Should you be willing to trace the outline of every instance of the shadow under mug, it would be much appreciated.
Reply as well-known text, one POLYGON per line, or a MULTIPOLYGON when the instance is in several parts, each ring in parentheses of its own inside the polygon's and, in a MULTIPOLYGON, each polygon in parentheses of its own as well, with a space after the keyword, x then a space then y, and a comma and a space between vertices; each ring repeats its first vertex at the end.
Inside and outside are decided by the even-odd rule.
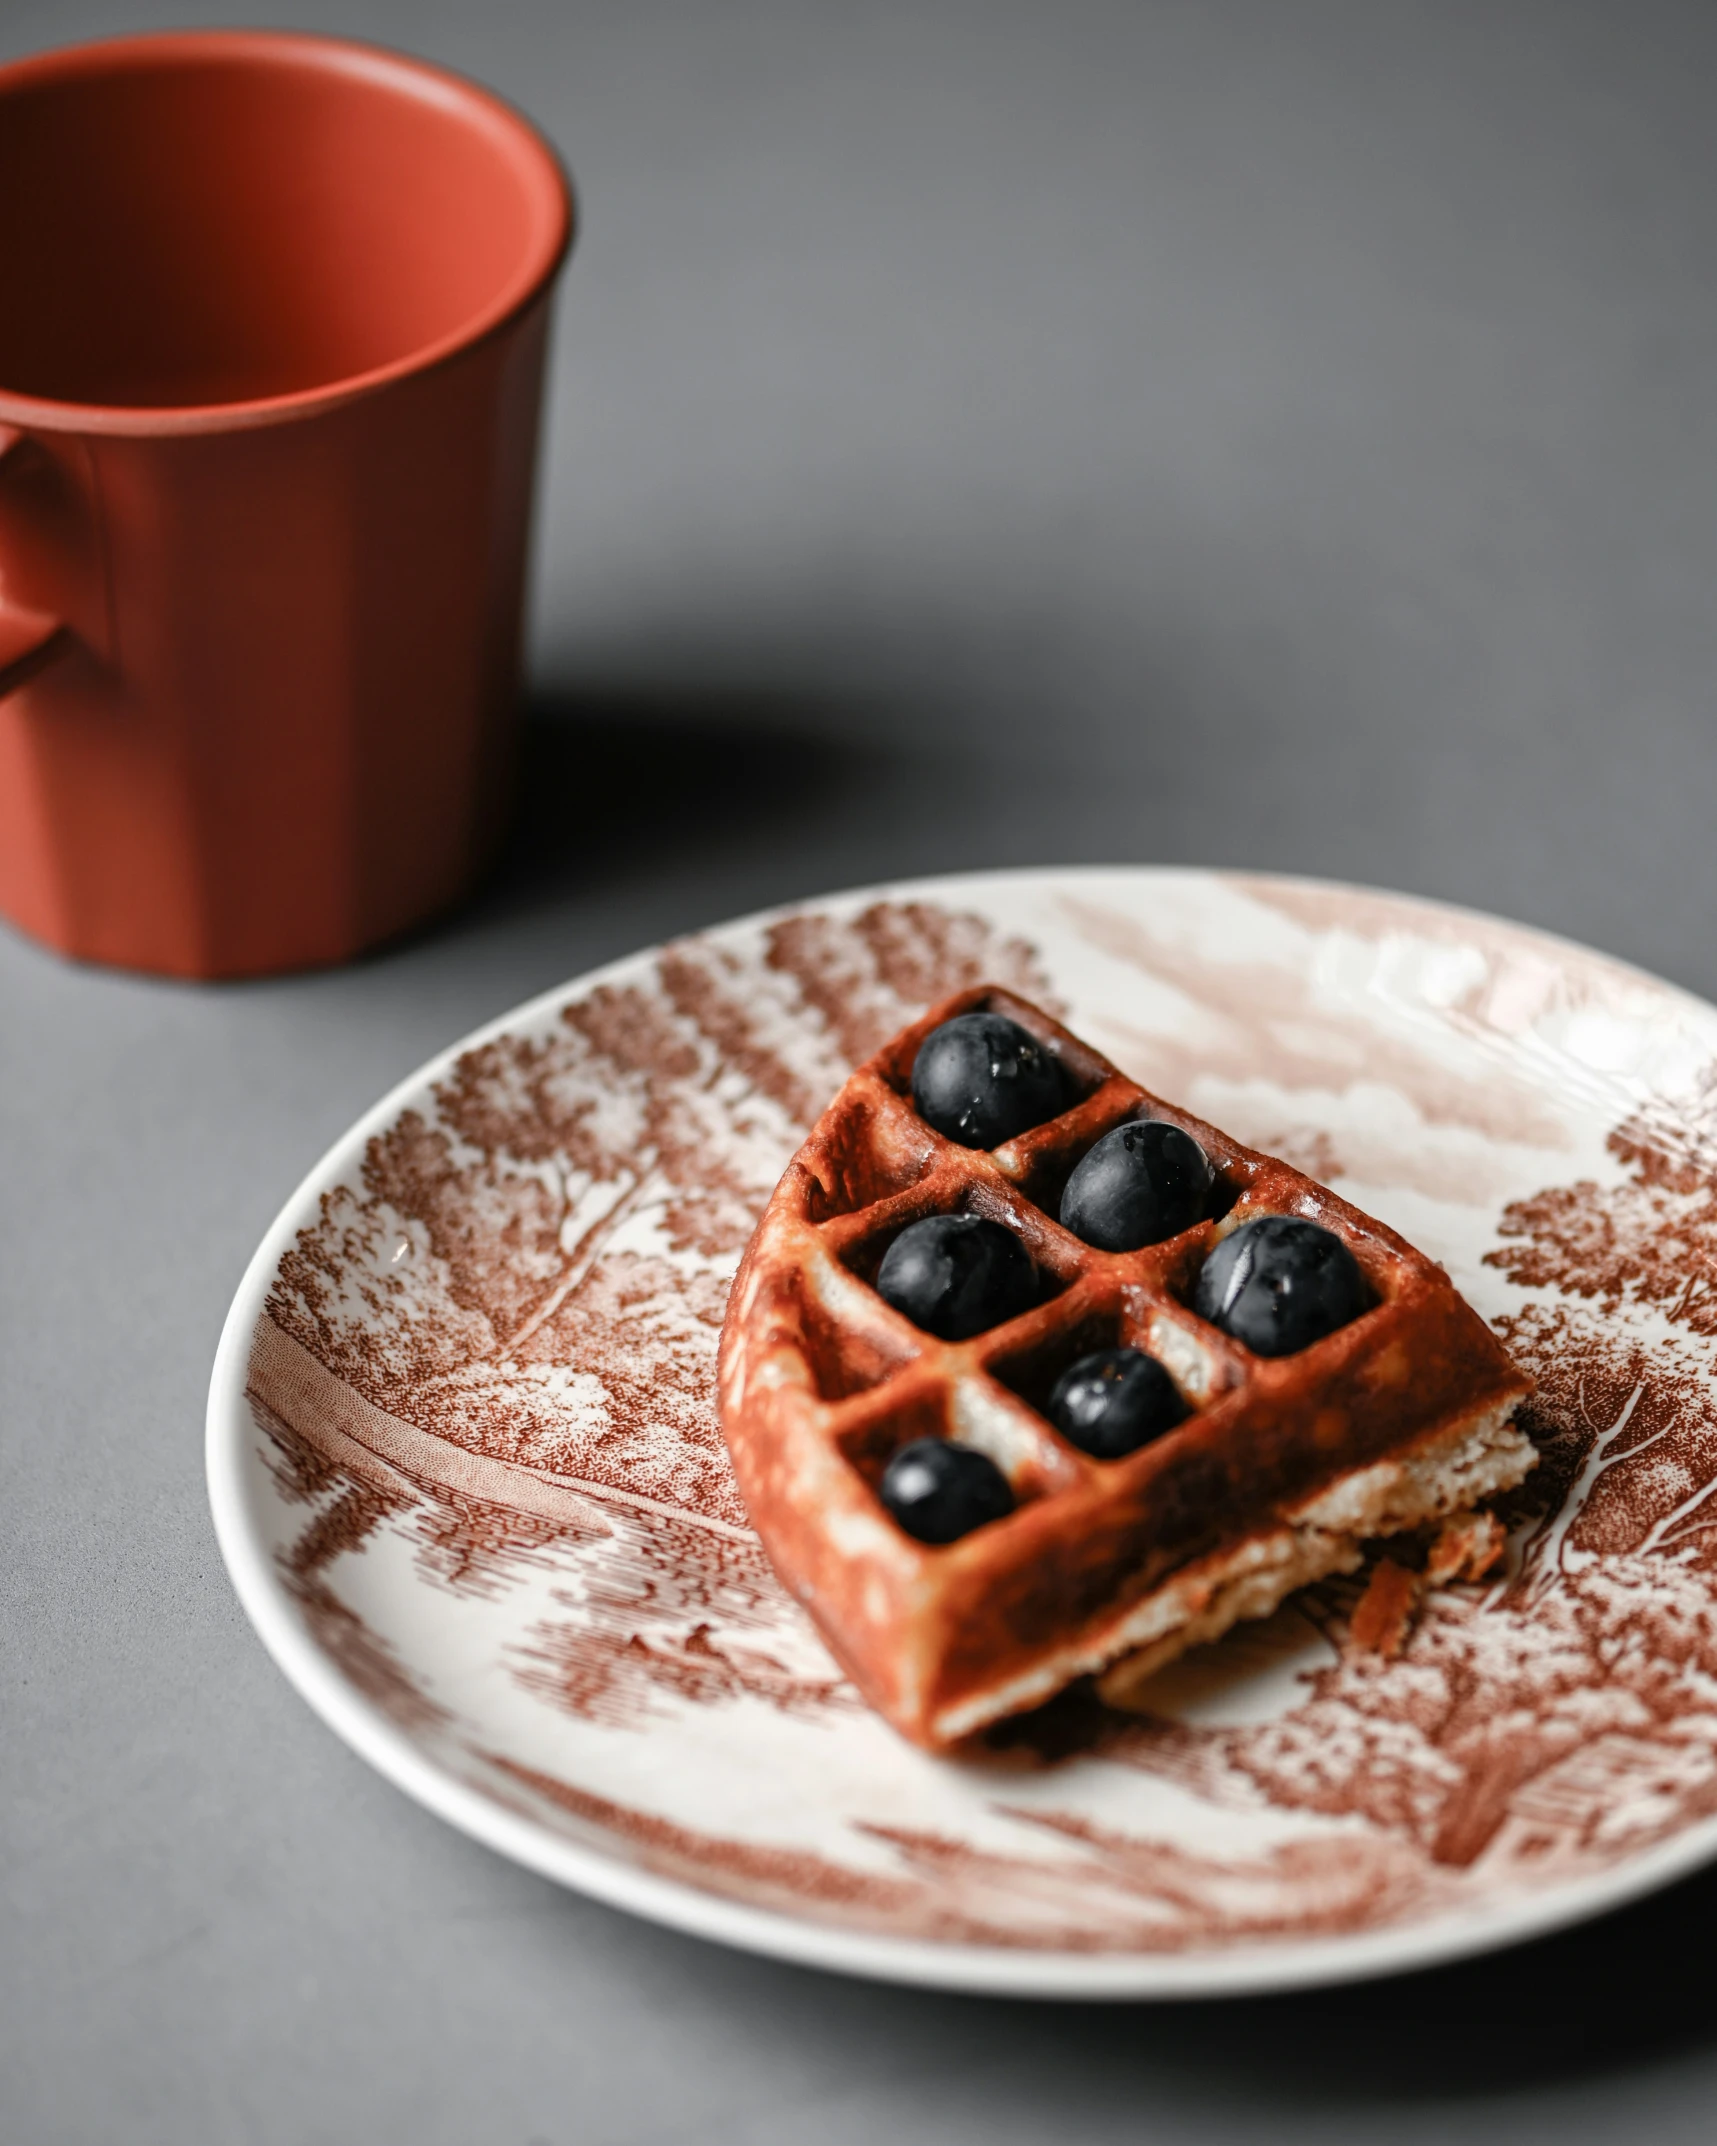
POLYGON ((37 56, 0 69, 0 913, 78 958, 189 977, 249 976, 343 959, 446 907, 470 885, 502 832, 511 770, 528 534, 550 295, 572 235, 571 196, 554 154, 526 122, 480 89, 425 65, 338 40, 223 31, 124 39, 37 56))

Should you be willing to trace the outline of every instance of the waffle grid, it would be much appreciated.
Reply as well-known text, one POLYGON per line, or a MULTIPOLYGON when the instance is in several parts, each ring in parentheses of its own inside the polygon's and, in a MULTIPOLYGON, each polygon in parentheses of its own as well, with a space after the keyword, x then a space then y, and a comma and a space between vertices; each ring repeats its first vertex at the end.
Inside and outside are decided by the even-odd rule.
POLYGON ((946 1723, 984 1714, 984 1691, 1013 1688, 1035 1660, 1101 1658, 1140 1594, 1180 1564, 1269 1524, 1295 1498, 1525 1384, 1437 1265, 1286 1162, 1254 1152, 1141 1087, 1036 1007, 998 988, 980 988, 938 1005, 851 1077, 780 1184, 736 1283, 721 1355, 722 1414, 743 1492, 774 1559, 868 1696, 906 1732, 934 1744, 946 1723), (1186 1302, 1210 1246, 1241 1222, 1266 1213, 1304 1215, 1341 1235, 1362 1269, 1374 1301, 1356 1320, 1295 1356, 1263 1360, 1197 1317, 1186 1302), (962 1149, 929 1129, 909 1102, 911 1066, 924 1035, 955 1014, 984 1007, 1011 1016, 1049 1045, 1071 1076, 1076 1101, 1061 1115, 991 1152, 962 1149), (940 1342, 891 1310, 869 1284, 890 1241, 910 1221, 962 1208, 1013 1228, 1046 1280, 1045 1298, 1023 1315, 961 1343, 940 1342), (1136 1115, 1175 1122, 1202 1144, 1217 1174, 1208 1218, 1169 1241, 1124 1254, 1102 1253, 1063 1230, 1053 1214, 1070 1170, 1103 1132, 1136 1115), (1191 1410, 1180 1426, 1130 1456, 1099 1461, 1067 1443, 1042 1413, 1053 1378, 1081 1353, 1115 1343, 1139 1346, 1163 1361, 1191 1410), (892 1523, 875 1492, 884 1465, 897 1447, 923 1436, 953 1436, 988 1453, 1014 1487, 1016 1510, 947 1546, 920 1545, 892 1523))

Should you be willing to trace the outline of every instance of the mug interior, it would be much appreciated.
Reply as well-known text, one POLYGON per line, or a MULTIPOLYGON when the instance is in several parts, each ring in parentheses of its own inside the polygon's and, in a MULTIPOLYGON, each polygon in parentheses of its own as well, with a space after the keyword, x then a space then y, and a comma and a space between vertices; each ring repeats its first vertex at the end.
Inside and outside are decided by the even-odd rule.
POLYGON ((358 49, 290 40, 186 40, 66 54, 67 71, 26 66, 0 88, 0 391, 61 403, 153 410, 255 401, 310 392, 398 364, 474 329, 551 264, 565 229, 565 197, 552 159, 521 121, 447 78, 358 49))

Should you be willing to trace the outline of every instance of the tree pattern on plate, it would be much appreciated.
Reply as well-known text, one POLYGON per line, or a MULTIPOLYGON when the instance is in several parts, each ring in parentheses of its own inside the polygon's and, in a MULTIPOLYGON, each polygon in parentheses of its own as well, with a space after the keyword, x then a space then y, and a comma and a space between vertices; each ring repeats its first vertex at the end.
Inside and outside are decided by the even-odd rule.
MULTIPOLYGON (((408 1109, 367 1144, 360 1186, 334 1186, 282 1265, 267 1305, 272 1325, 372 1406, 438 1440, 573 1483, 600 1503, 606 1526, 580 1540, 505 1501, 453 1494, 435 1475, 410 1474, 424 1498, 408 1518, 426 1576, 463 1590, 504 1588, 510 1568, 555 1544, 574 1553, 574 1618, 542 1625, 522 1643, 515 1671, 530 1688, 594 1719, 617 1724, 674 1699, 709 1703, 747 1691, 791 1710, 856 1703, 749 1533, 713 1407, 714 1359, 732 1271, 782 1167, 845 1072, 929 999, 992 975, 1044 994, 1049 987, 1029 948, 972 917, 924 904, 877 903, 846 925, 809 913, 773 925, 754 964, 708 942, 681 942, 659 955, 649 984, 605 985, 567 1004, 543 1033, 501 1035, 462 1054, 425 1108, 408 1109)), ((339 1482, 340 1507, 365 1532, 397 1517, 398 1504, 373 1472, 339 1482)), ((285 1559, 293 1590, 327 1627, 331 1613, 300 1547, 285 1559)), ((304 1539, 328 1533, 325 1505, 304 1539)))

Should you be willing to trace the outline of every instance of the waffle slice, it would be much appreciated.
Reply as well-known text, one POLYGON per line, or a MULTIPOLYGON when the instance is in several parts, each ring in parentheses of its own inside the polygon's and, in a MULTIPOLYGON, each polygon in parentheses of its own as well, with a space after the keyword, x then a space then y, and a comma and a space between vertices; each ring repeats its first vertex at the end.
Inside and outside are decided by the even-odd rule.
POLYGON ((1125 1705, 1150 1673, 1189 1646, 1274 1609, 1294 1588, 1361 1563, 1365 1542, 1457 1514, 1521 1480, 1537 1456, 1509 1417, 1530 1387, 1436 1263, 1308 1177, 1149 1094, 1041 1011, 998 988, 979 988, 942 1003, 852 1074, 778 1184, 735 1280, 721 1343, 721 1418, 748 1512, 776 1567, 866 1698, 906 1736, 933 1749, 949 1746, 1089 1675, 1110 1702, 1125 1705), (1355 1254, 1374 1301, 1357 1319, 1297 1354, 1264 1360, 1196 1317, 1188 1306, 1203 1257, 1225 1231, 1269 1213, 1302 1215, 1337 1233, 1355 1254), (920 1041, 947 1018, 980 1008, 1010 1015, 1057 1054, 1075 1102, 1059 1116, 987 1153, 948 1143, 915 1114, 909 1080, 920 1041), (939 1341, 894 1312, 870 1286, 892 1237, 923 1215, 972 1211, 1014 1229, 1040 1270, 1041 1300, 1023 1315, 959 1344, 939 1341), (1103 1254, 1064 1231, 1054 1218, 1071 1169, 1105 1131, 1138 1115, 1176 1123, 1202 1144, 1217 1174, 1209 1218, 1177 1237, 1132 1253, 1103 1254), (1177 1428, 1121 1460, 1094 1460, 1061 1439, 1042 1412, 1055 1377, 1079 1355, 1121 1343, 1161 1360, 1193 1411, 1177 1428), (1016 1509, 944 1547, 905 1534, 879 1502, 876 1485, 895 1450, 925 1436, 954 1438, 983 1450, 1010 1480, 1016 1509))

